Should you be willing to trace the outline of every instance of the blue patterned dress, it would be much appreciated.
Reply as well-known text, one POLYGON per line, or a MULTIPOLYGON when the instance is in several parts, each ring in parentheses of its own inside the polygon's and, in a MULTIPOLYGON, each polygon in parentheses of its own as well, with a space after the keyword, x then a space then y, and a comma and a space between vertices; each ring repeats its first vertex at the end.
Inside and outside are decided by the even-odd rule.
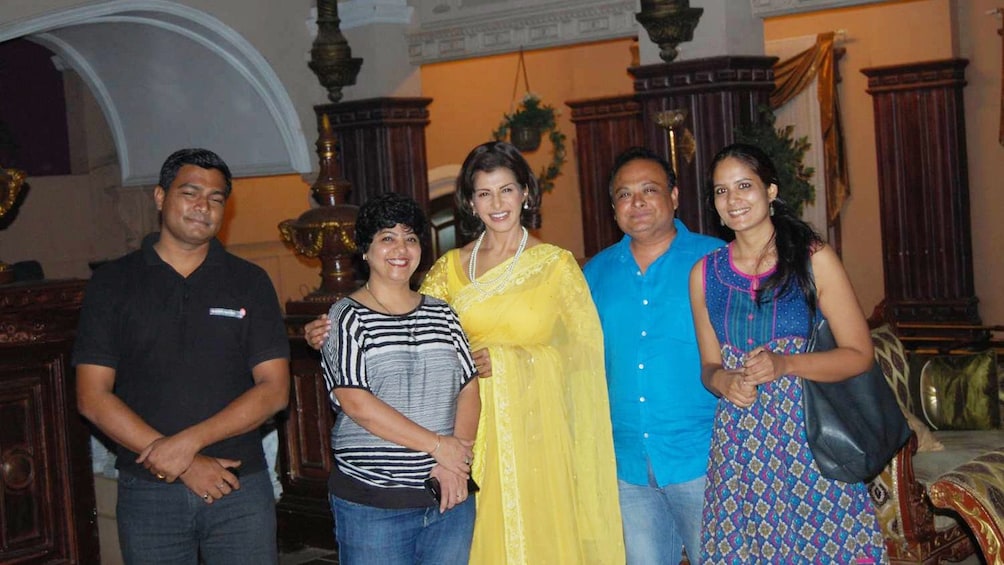
MULTIPOLYGON (((724 399, 719 401, 712 441, 703 515, 702 541, 705 563, 881 563, 886 561, 884 543, 865 484, 847 484, 820 476, 806 440, 799 379, 788 375, 760 386, 753 406, 741 409, 724 399)), ((809 311, 798 287, 771 303, 757 305, 752 292, 770 273, 755 278, 741 273, 732 265, 731 245, 707 255, 704 277, 708 312, 720 345, 725 369, 741 368, 744 354, 761 345, 775 353, 789 355, 804 352, 809 331, 809 311)))

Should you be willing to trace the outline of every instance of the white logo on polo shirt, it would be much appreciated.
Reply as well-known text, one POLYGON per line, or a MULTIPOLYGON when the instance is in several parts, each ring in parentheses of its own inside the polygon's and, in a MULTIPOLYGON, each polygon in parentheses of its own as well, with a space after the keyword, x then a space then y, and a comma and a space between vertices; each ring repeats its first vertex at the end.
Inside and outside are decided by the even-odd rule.
POLYGON ((209 308, 209 316, 218 316, 229 317, 239 319, 243 319, 246 315, 247 311, 243 308, 237 310, 225 308, 209 308))

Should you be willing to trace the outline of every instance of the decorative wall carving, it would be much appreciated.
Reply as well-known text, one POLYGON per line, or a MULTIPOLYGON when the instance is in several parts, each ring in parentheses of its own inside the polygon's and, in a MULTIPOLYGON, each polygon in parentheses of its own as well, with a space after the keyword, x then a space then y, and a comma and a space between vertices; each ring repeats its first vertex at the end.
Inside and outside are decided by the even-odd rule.
POLYGON ((751 0, 753 14, 761 18, 790 14, 817 11, 865 4, 878 3, 886 0, 751 0))
POLYGON ((636 0, 560 2, 505 0, 482 2, 463 2, 441 0, 430 9, 419 8, 420 23, 408 36, 410 57, 413 65, 516 51, 522 47, 533 49, 638 35, 639 27, 634 18, 636 0))

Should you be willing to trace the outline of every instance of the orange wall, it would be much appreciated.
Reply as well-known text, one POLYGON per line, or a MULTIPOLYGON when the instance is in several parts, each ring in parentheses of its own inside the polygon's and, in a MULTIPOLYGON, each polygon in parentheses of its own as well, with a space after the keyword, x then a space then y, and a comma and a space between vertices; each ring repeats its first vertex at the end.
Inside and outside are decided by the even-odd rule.
MULTIPOLYGON (((626 39, 584 45, 524 52, 530 89, 560 111, 559 128, 566 135, 567 160, 552 192, 544 196, 542 207, 543 226, 539 233, 542 239, 568 249, 578 256, 583 255, 582 221, 575 152, 575 135, 566 101, 633 92, 632 80, 626 70, 631 64, 631 40, 626 39)), ((452 164, 461 164, 469 151, 476 145, 491 139, 491 132, 499 126, 503 113, 510 111, 519 54, 508 54, 489 57, 422 66, 423 96, 433 98, 426 138, 429 168, 452 164)), ((550 143, 545 139, 539 150, 529 156, 530 163, 538 171, 551 160, 550 143)), ((525 92, 521 76, 515 98, 520 99, 525 92)))
POLYGON ((1004 241, 1004 223, 1001 219, 1004 208, 1004 149, 999 139, 1003 108, 1001 98, 1004 94, 1004 54, 1003 39, 997 32, 1002 26, 1002 20, 986 15, 989 10, 1004 8, 1002 0, 958 0, 957 8, 959 55, 970 60, 966 73, 968 84, 965 90, 965 108, 967 119, 967 142, 976 294, 981 299, 980 312, 985 324, 1004 324, 1004 284, 1004 264, 999 242, 1004 241))
POLYGON ((259 265, 269 274, 281 303, 291 300, 298 300, 320 285, 320 265, 318 260, 306 258, 295 254, 291 248, 282 243, 277 226, 283 220, 296 218, 310 207, 309 186, 298 174, 277 176, 234 179, 232 193, 228 200, 224 224, 219 237, 229 251, 259 265))

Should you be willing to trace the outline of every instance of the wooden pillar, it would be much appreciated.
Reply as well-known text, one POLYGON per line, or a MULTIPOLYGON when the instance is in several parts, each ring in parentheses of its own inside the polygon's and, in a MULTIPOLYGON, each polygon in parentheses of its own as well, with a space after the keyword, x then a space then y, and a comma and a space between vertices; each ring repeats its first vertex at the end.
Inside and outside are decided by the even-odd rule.
POLYGON ((397 192, 414 198, 425 211, 428 207, 428 179, 425 143, 425 129, 430 120, 427 107, 431 102, 431 98, 396 98, 384 97, 316 106, 315 110, 319 121, 322 114, 327 114, 333 130, 339 141, 341 168, 353 188, 348 198, 348 203, 360 205, 371 196, 387 192, 397 192))
POLYGON ((677 216, 693 231, 717 235, 719 223, 715 211, 706 209, 703 197, 707 167, 717 151, 734 140, 734 131, 737 126, 748 124, 758 118, 758 107, 767 104, 770 92, 773 88, 773 64, 777 58, 761 56, 723 56, 636 67, 628 70, 635 78, 636 99, 640 102, 645 144, 671 162, 668 132, 655 122, 657 113, 667 110, 683 109, 689 113, 681 127, 690 130, 696 142, 696 150, 691 160, 679 155, 677 173, 680 190, 680 205, 677 216))
POLYGON ((576 136, 576 149, 584 231, 585 256, 590 257, 622 238, 622 233, 614 220, 608 188, 609 176, 616 156, 627 148, 645 144, 641 118, 641 106, 633 95, 621 96, 566 102, 572 110, 571 120, 575 126, 576 136))
POLYGON ((963 93, 967 60, 953 59, 862 69, 868 80, 868 92, 873 98, 883 254, 886 318, 892 321, 913 321, 979 324, 978 301, 974 291, 965 123, 963 93))

